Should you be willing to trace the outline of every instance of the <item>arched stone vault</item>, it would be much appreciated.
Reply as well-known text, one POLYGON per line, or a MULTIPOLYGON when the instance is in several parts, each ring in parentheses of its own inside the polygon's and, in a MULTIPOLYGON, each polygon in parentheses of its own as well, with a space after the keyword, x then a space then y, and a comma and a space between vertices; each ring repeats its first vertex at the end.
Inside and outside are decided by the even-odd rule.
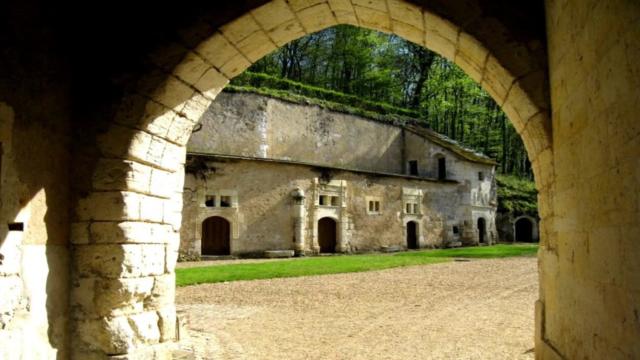
MULTIPOLYGON (((504 110, 523 139, 532 163, 540 196, 541 216, 546 223, 552 219, 548 197, 552 193, 553 163, 546 69, 527 57, 529 44, 515 44, 525 50, 521 55, 526 61, 503 62, 511 53, 500 51, 500 44, 483 43, 459 24, 484 26, 480 15, 453 23, 435 12, 410 2, 399 0, 273 0, 258 6, 216 29, 203 22, 182 32, 181 39, 162 47, 149 56, 155 67, 123 99, 111 126, 96 139, 100 155, 92 174, 88 194, 78 200, 72 232, 73 258, 71 311, 75 334, 74 350, 79 357, 95 354, 127 354, 144 356, 158 351, 175 338, 174 269, 179 241, 186 144, 193 128, 209 105, 228 82, 266 54, 299 37, 339 24, 349 24, 395 34, 437 52, 457 64, 486 90, 504 110)), ((542 232, 543 241, 551 239, 549 233, 542 232)))

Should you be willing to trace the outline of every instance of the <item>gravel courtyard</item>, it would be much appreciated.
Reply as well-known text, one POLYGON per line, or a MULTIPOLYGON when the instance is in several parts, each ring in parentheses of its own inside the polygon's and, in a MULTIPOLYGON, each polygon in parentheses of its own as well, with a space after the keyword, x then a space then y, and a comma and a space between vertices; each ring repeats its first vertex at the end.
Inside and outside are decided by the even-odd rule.
POLYGON ((246 281, 184 287, 177 290, 178 311, 189 332, 175 356, 179 359, 533 359, 534 302, 537 297, 538 280, 536 257, 464 261, 359 273, 268 280, 246 281))

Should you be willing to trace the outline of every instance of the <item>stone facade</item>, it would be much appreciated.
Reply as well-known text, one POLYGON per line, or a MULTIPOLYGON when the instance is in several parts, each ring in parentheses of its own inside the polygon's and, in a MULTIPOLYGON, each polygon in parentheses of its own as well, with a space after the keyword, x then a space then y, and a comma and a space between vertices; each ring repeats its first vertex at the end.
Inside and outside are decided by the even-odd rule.
POLYGON ((300 36, 337 24, 351 24, 394 33, 437 52, 461 66, 502 107, 524 141, 535 174, 540 216, 539 300, 536 304, 535 349, 537 359, 640 358, 639 294, 640 234, 640 146, 638 126, 640 65, 638 61, 640 5, 637 1, 555 0, 519 2, 494 2, 475 0, 300 1, 290 0, 215 2, 183 1, 170 8, 139 2, 105 4, 89 17, 78 7, 11 0, 2 4, 8 21, 0 21, 0 103, 3 138, 0 253, 5 255, 0 273, 3 323, 0 333, 0 356, 7 358, 147 359, 166 358, 168 346, 174 341, 173 270, 178 246, 186 143, 193 128, 226 83, 260 57, 300 36), (85 255, 101 256, 111 252, 122 271, 103 273, 85 255), (164 262, 163 274, 144 256, 152 251, 164 262), (130 285, 154 280, 153 291, 130 285), (22 222, 24 231, 8 230, 7 224, 22 222), (96 311, 74 311, 89 303, 96 311))
POLYGON ((203 117, 201 129, 194 133, 188 145, 188 158, 181 232, 181 252, 187 256, 209 254, 202 246, 204 221, 212 217, 223 217, 229 224, 230 254, 259 256, 268 250, 293 250, 309 254, 321 252, 318 242, 318 221, 326 216, 337 221, 335 252, 358 252, 409 247, 407 239, 415 237, 417 248, 474 245, 480 242, 479 221, 484 221, 482 240, 485 245, 497 241, 495 225, 496 200, 494 163, 489 159, 465 149, 426 129, 395 126, 370 119, 328 110, 315 106, 301 105, 253 94, 222 93, 203 117), (438 180, 438 161, 444 161, 447 177, 438 180), (407 231, 408 222, 413 222, 417 229, 407 231), (434 138, 439 140, 444 146, 433 143, 434 138), (414 174, 410 174, 412 161, 414 174))

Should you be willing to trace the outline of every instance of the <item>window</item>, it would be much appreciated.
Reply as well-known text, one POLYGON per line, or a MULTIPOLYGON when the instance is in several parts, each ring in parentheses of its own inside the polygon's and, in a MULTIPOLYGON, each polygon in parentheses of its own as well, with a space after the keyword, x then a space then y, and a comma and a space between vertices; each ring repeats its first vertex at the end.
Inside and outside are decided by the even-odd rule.
POLYGON ((484 178, 484 173, 482 172, 478 172, 478 180, 480 181, 484 181, 485 177, 484 178))
POLYGON ((320 195, 319 198, 319 205, 324 205, 324 206, 328 205, 329 200, 327 195, 320 195))
POLYGON ((331 196, 331 206, 337 207, 338 205, 339 207, 339 197, 337 196, 331 196))
POLYGON ((446 159, 442 156, 438 158, 438 178, 439 180, 443 180, 446 179, 446 159))
POLYGON ((416 160, 409 160, 408 163, 408 167, 409 175, 419 176, 418 169, 418 161, 416 160))
POLYGON ((215 195, 207 195, 205 198, 205 206, 208 207, 215 207, 215 203, 216 197, 215 195))
POLYGON ((232 205, 232 201, 231 196, 220 196, 220 207, 231 207, 232 205))
POLYGON ((459 227, 457 226, 453 226, 453 233, 455 234, 459 234, 459 227))
POLYGON ((374 200, 370 200, 368 203, 368 209, 369 213, 379 213, 380 211, 380 201, 374 200))
POLYGON ((418 204, 416 203, 406 203, 405 206, 405 212, 408 214, 418 214, 418 204))

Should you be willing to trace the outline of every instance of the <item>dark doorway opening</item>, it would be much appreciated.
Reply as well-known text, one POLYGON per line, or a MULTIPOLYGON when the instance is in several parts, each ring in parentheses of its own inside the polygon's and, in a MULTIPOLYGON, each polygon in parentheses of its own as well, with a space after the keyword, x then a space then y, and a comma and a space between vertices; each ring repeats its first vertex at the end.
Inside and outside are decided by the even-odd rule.
POLYGON ((417 160, 409 160, 408 163, 409 171, 409 175, 418 176, 418 164, 417 160))
POLYGON ((484 218, 479 218, 477 222, 477 226, 479 235, 479 243, 485 243, 486 231, 486 222, 484 218))
POLYGON ((318 220, 318 241, 320 248, 320 253, 335 253, 337 233, 337 225, 336 221, 330 218, 326 217, 318 220))
POLYGON ((411 222, 408 222, 406 228, 407 244, 407 248, 410 249, 417 249, 419 248, 418 243, 418 238, 417 223, 413 221, 409 221, 411 222))
POLYGON ((443 180, 446 179, 446 159, 443 157, 439 157, 438 160, 438 178, 439 180, 443 180))
POLYGON ((526 218, 522 218, 517 220, 515 224, 515 233, 516 231, 515 241, 520 242, 533 242, 533 238, 532 234, 533 228, 532 222, 526 218))
POLYGON ((218 216, 214 216, 206 219, 202 225, 201 254, 204 255, 230 255, 230 224, 228 220, 218 216))

